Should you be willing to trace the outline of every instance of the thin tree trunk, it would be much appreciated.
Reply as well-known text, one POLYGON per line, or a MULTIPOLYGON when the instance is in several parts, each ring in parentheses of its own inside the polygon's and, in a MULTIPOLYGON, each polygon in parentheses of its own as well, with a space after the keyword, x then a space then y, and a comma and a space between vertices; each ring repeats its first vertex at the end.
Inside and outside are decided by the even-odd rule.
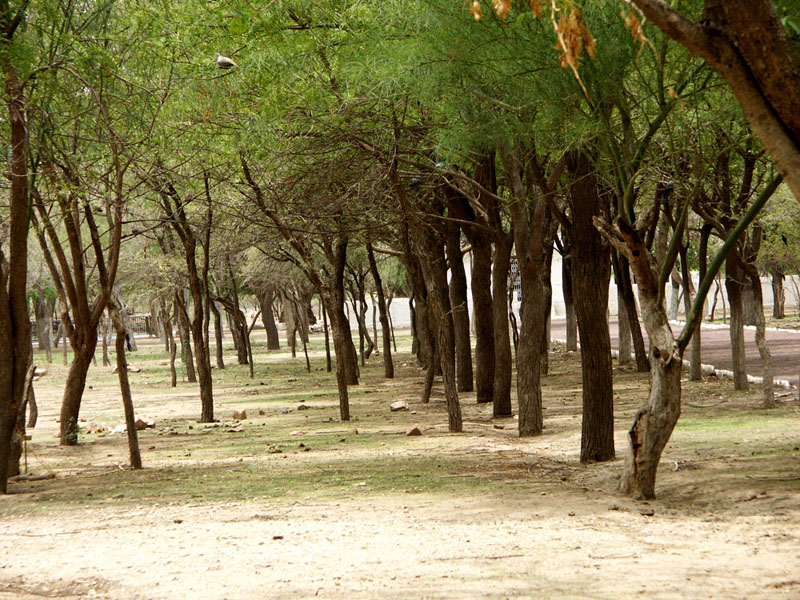
POLYGON ((449 224, 445 235, 447 260, 450 271, 449 291, 454 327, 457 386, 458 392, 469 392, 473 390, 473 380, 472 355, 470 337, 470 323, 467 296, 467 283, 460 243, 461 235, 459 227, 454 224, 449 224))
POLYGON ((563 233, 563 241, 564 254, 562 256, 562 288, 566 319, 566 351, 577 351, 578 347, 578 331, 573 290, 572 265, 572 240, 568 233, 563 233))
POLYGON ((326 372, 331 372, 332 368, 330 346, 330 338, 328 324, 327 311, 323 301, 322 310, 323 319, 324 335, 325 342, 326 364, 326 372))
POLYGON ((485 235, 475 238, 473 245, 473 256, 471 278, 476 343, 475 350, 475 382, 477 403, 487 403, 492 401, 496 367, 494 330, 493 303, 491 289, 491 271, 492 267, 491 244, 489 237, 485 235))
MULTIPOLYGON (((495 377, 493 391, 493 417, 509 416, 512 414, 511 399, 512 371, 512 356, 508 317, 508 276, 513 243, 513 231, 508 234, 498 235, 495 239, 495 250, 492 274, 493 320, 495 355, 495 377)), ((541 340, 541 334, 532 343, 539 345, 541 340)), ((536 365, 537 369, 541 368, 540 357, 536 365)), ((542 307, 537 318, 541 321, 542 307)), ((523 367, 527 371, 528 366, 523 367)), ((523 317, 523 328, 525 322, 523 317)))
POLYGON ((223 343, 222 320, 220 311, 216 304, 213 300, 209 300, 209 309, 214 314, 215 345, 216 365, 218 369, 222 370, 225 369, 223 351, 224 353, 223 343))
POLYGON ((726 274, 725 283, 731 315, 730 332, 733 371, 734 375, 734 389, 739 390, 748 390, 749 386, 747 381, 745 345, 742 298, 742 289, 745 276, 735 252, 731 252, 726 261, 726 274))
POLYGON ((763 310, 763 296, 760 275, 754 265, 746 265, 746 269, 750 285, 753 292, 755 325, 756 327, 755 340, 762 363, 763 395, 764 399, 763 404, 764 408, 775 408, 777 405, 774 394, 774 371, 771 353, 766 340, 765 332, 766 328, 763 310))
POLYGON ((631 331, 626 308, 621 289, 617 285, 618 313, 619 356, 618 361, 620 365, 630 365, 633 361, 631 331))
POLYGON ((188 383, 196 383, 197 379, 194 362, 194 354, 192 350, 190 335, 190 326, 184 302, 180 295, 176 291, 175 302, 175 311, 178 316, 179 332, 179 336, 181 343, 181 359, 185 368, 188 383))
POLYGON ((142 469, 142 463, 135 420, 135 416, 128 374, 128 367, 126 357, 126 345, 127 331, 122 316, 116 308, 109 308, 116 331, 116 362, 125 418, 131 468, 136 469, 142 469))
POLYGON ((773 294, 773 318, 780 319, 785 318, 785 294, 783 282, 785 277, 785 275, 780 267, 776 267, 771 270, 771 282, 773 294))
POLYGON ((394 368, 392 356, 391 333, 391 329, 386 301, 381 278, 378 269, 371 243, 367 243, 367 251, 371 274, 375 285, 378 302, 378 307, 381 325, 383 353, 384 372, 385 378, 390 379, 394 378, 394 368))

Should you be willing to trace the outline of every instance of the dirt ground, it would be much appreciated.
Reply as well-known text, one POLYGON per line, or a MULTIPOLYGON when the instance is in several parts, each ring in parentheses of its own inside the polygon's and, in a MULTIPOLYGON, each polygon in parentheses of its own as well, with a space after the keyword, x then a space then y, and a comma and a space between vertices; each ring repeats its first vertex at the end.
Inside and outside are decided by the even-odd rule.
MULTIPOLYGON (((0 498, 0 599, 81 598, 161 599, 318 598, 800 598, 800 409, 793 397, 771 412, 760 409, 758 393, 736 394, 729 382, 684 383, 684 414, 662 460, 655 502, 636 502, 614 493, 622 461, 586 466, 578 464, 580 433, 580 363, 576 354, 554 352, 544 393, 546 433, 534 439, 518 439, 514 419, 492 420, 490 406, 474 404, 474 394, 464 394, 465 433, 450 435, 440 389, 428 406, 417 401, 423 377, 407 353, 398 357, 398 379, 384 382, 379 358, 371 358, 351 399, 354 421, 339 423, 334 379, 322 370, 318 347, 312 354, 314 373, 306 375, 303 361, 281 353, 257 353, 254 381, 240 365, 215 374, 216 428, 198 424, 199 398, 194 385, 183 383, 171 391, 159 347, 147 344, 131 359, 143 372, 131 375, 138 414, 154 419, 157 427, 140 432, 145 470, 127 470, 125 435, 84 432, 77 447, 59 448, 55 434, 64 366, 52 365, 36 387, 41 416, 29 445, 28 462, 33 473, 56 473, 55 480, 12 482, 10 495, 0 498), (389 412, 388 404, 407 399, 410 411, 389 412), (234 423, 231 411, 244 408, 250 418, 234 423), (416 423, 423 436, 404 435, 416 423)), ((93 367, 82 411, 84 428, 120 423, 121 405, 110 368, 93 367)), ((624 455, 625 429, 646 391, 646 380, 628 370, 615 371, 618 456, 624 455)))

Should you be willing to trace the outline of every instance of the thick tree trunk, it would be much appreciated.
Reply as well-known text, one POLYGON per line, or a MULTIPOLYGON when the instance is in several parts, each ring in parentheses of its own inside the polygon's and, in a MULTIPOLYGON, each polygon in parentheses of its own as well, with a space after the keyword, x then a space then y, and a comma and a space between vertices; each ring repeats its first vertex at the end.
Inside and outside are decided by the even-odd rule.
POLYGON ((742 298, 742 289, 745 276, 735 252, 731 252, 726 261, 726 273, 725 284, 731 313, 730 326, 730 331, 732 362, 734 377, 734 389, 739 390, 745 390, 749 389, 747 378, 742 298))
POLYGON ((487 403, 492 401, 496 367, 494 331, 493 302, 491 291, 491 271, 492 267, 491 244, 487 236, 482 236, 477 246, 473 242, 471 282, 476 340, 475 353, 475 384, 478 403, 487 403))
POLYGON ((273 309, 274 291, 270 286, 261 295, 259 299, 261 310, 261 316, 267 338, 267 350, 279 350, 280 346, 278 330, 275 321, 273 309))
POLYGON ((93 357, 97 339, 96 331, 94 336, 88 336, 84 343, 74 349, 74 355, 67 376, 60 414, 60 445, 76 445, 78 441, 79 415, 82 397, 85 387, 87 373, 93 357))
POLYGON ((459 226, 449 223, 445 237, 447 260, 450 271, 449 293, 454 327, 457 382, 457 388, 459 392, 471 392, 473 388, 473 380, 472 357, 470 337, 470 321, 468 309, 467 291, 467 282, 461 250, 461 239, 459 226))
POLYGON ((613 392, 610 336, 607 324, 608 296, 611 269, 610 248, 593 223, 593 218, 600 215, 601 211, 597 180, 587 156, 576 150, 568 158, 568 168, 571 176, 570 191, 573 223, 572 274, 576 309, 581 348, 583 412, 580 459, 582 463, 612 460, 615 455, 613 429, 613 392))
MULTIPOLYGON (((508 278, 513 242, 512 233, 499 235, 495 239, 495 249, 492 273, 493 320, 495 355, 495 377, 493 391, 493 415, 497 417, 508 416, 512 415, 511 396, 512 374, 512 361, 511 342, 509 333, 508 278)), ((531 342, 540 346, 543 333, 531 342)), ((540 320, 545 308, 541 305, 538 318, 540 320)), ((540 357, 537 357, 537 369, 541 368, 540 357)), ((545 293, 540 285, 538 289, 540 294, 545 293)), ((527 371, 527 365, 522 368, 527 371)))
POLYGON ((391 329, 388 317, 388 311, 381 278, 378 269, 373 250, 372 245, 367 243, 367 251, 371 274, 375 285, 378 302, 378 308, 381 326, 384 370, 385 378, 390 379, 394 378, 394 368, 392 356, 392 350, 391 329))

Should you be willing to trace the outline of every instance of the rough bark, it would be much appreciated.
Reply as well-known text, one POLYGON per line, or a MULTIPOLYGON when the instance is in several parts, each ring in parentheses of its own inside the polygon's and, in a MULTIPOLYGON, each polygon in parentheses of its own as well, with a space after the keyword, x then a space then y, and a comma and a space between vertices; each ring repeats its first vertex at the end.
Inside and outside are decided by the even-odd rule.
MULTIPOLYGON (((461 228, 472 247, 471 276, 470 280, 473 305, 473 314, 472 318, 475 336, 475 368, 474 372, 476 399, 478 403, 487 403, 492 401, 495 375, 495 359, 493 305, 491 287, 492 253, 492 244, 485 218, 477 214, 467 199, 463 195, 452 190, 448 190, 448 211, 461 222, 461 228)), ((476 168, 475 179, 488 189, 496 188, 494 172, 494 153, 490 154, 476 168)))
MULTIPOLYGON (((511 397, 512 375, 512 360, 511 341, 509 332, 508 277, 511 261, 510 262, 513 245, 513 230, 507 234, 495 236, 495 248, 492 272, 493 324, 495 355, 495 375, 493 391, 493 415, 497 417, 508 416, 512 415, 511 397)), ((533 343, 540 344, 541 336, 540 334, 533 343)), ((540 362, 537 362, 537 368, 541 368, 540 362)), ((544 309, 541 307, 539 319, 544 309)), ((543 288, 539 293, 543 294, 543 288)))
POLYGON ((621 289, 617 285, 618 318, 619 352, 618 361, 619 365, 630 365, 633 361, 631 332, 627 314, 627 310, 622 295, 621 289))
POLYGON ((601 209, 597 180, 587 155, 579 151, 570 152, 567 163, 570 176, 570 191, 573 227, 572 273, 576 302, 576 310, 581 347, 583 411, 580 459, 582 463, 612 460, 615 454, 613 431, 613 392, 610 336, 607 324, 608 294, 611 269, 610 249, 593 223, 593 218, 600 215, 601 209))

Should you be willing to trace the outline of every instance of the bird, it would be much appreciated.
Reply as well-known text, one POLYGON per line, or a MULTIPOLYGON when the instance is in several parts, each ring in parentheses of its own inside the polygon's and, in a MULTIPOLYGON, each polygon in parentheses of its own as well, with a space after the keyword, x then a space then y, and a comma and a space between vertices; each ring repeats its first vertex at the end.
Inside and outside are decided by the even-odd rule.
POLYGON ((216 61, 217 63, 217 67, 221 69, 228 69, 232 67, 238 66, 233 60, 227 57, 217 53, 217 57, 216 61))

